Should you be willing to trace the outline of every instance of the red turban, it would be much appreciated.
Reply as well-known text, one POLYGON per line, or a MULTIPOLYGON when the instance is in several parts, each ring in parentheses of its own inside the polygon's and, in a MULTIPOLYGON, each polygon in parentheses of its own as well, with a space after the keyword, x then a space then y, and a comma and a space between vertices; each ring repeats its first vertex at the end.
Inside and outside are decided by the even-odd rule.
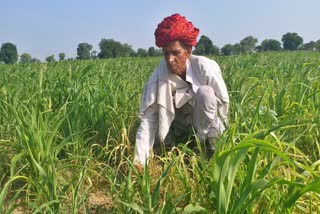
POLYGON ((158 27, 154 33, 156 42, 155 42, 158 47, 164 47, 167 43, 175 40, 179 40, 183 43, 188 46, 195 46, 197 43, 196 39, 199 33, 199 29, 195 28, 192 23, 187 21, 184 17, 178 14, 174 14, 170 16, 165 18, 159 25, 158 23, 158 27))

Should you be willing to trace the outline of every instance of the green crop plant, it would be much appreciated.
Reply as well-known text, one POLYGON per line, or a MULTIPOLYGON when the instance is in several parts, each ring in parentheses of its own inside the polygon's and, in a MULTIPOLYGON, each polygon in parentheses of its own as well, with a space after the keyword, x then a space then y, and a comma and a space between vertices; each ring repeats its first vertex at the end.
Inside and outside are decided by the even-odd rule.
POLYGON ((135 136, 139 123, 138 114, 141 94, 144 84, 161 58, 123 58, 100 60, 10 65, 0 65, 0 213, 11 213, 19 210, 26 213, 89 213, 93 210, 97 213, 320 213, 320 199, 320 64, 320 53, 302 52, 266 53, 214 58, 220 65, 230 96, 229 126, 218 142, 215 154, 210 158, 193 134, 172 137, 172 147, 155 152, 148 167, 141 173, 136 170, 133 163, 135 136), (196 155, 193 146, 199 147, 196 155))

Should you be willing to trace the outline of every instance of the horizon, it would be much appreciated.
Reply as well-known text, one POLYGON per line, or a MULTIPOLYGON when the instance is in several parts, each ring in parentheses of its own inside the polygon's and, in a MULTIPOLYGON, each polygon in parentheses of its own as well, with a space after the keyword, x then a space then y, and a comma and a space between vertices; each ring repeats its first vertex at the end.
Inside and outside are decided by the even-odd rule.
POLYGON ((23 53, 28 53, 33 57, 44 61, 47 56, 54 55, 57 60, 59 53, 65 53, 67 58, 75 58, 78 44, 85 42, 93 45, 93 50, 100 51, 98 44, 102 39, 111 39, 130 45, 135 52, 138 48, 147 49, 151 46, 157 48, 154 42, 154 31, 159 23, 166 17, 178 12, 200 30, 198 41, 203 34, 211 39, 214 45, 220 48, 227 44, 234 44, 248 36, 252 36, 258 39, 257 46, 265 39, 274 39, 280 41, 283 35, 289 32, 296 33, 304 39, 303 43, 320 40, 320 29, 313 24, 316 20, 320 20, 320 14, 316 11, 320 6, 320 2, 315 0, 309 0, 304 4, 297 0, 284 0, 280 2, 273 0, 266 2, 256 2, 252 0, 247 0, 240 2, 233 0, 222 2, 203 0, 195 2, 190 1, 182 3, 178 1, 167 0, 155 1, 140 0, 133 2, 106 2, 99 0, 88 2, 84 0, 70 0, 66 2, 59 0, 52 2, 42 2, 38 0, 33 0, 26 2, 20 2, 16 0, 0 0, 1 5, 0 12, 0 44, 8 42, 15 44, 17 48, 19 56, 23 53))

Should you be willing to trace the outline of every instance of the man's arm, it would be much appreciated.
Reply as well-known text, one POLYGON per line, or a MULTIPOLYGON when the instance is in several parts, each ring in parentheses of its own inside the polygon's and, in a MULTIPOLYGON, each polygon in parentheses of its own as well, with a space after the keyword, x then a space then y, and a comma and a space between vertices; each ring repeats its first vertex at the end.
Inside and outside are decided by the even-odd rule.
POLYGON ((134 162, 139 164, 143 166, 145 165, 145 163, 149 156, 150 150, 153 146, 155 138, 158 128, 158 109, 157 104, 154 104, 149 107, 148 108, 141 117, 141 123, 138 129, 136 136, 136 143, 135 158, 134 162))
POLYGON ((218 99, 218 102, 219 114, 222 120, 227 124, 228 124, 228 118, 227 118, 229 103, 229 97, 226 85, 221 72, 219 65, 214 61, 213 60, 210 66, 211 71, 207 72, 208 78, 208 85, 212 87, 218 99))

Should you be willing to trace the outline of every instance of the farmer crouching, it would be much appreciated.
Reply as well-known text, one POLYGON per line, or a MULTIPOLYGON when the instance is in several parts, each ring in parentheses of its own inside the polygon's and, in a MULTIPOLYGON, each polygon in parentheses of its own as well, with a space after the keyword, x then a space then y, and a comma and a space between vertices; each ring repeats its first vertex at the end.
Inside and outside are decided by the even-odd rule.
POLYGON ((150 150, 154 145, 155 140, 163 143, 169 131, 171 125, 176 124, 194 128, 197 136, 201 142, 209 141, 211 148, 216 141, 217 137, 225 130, 224 123, 227 124, 227 118, 229 98, 226 86, 221 74, 219 66, 216 62, 205 57, 192 55, 192 46, 196 45, 196 41, 199 31, 193 24, 178 14, 167 17, 160 23, 154 33, 156 45, 163 49, 163 58, 145 85, 141 100, 140 113, 141 123, 136 136, 135 165, 144 166, 149 156, 150 150), (176 121, 179 123, 172 123, 176 121))

